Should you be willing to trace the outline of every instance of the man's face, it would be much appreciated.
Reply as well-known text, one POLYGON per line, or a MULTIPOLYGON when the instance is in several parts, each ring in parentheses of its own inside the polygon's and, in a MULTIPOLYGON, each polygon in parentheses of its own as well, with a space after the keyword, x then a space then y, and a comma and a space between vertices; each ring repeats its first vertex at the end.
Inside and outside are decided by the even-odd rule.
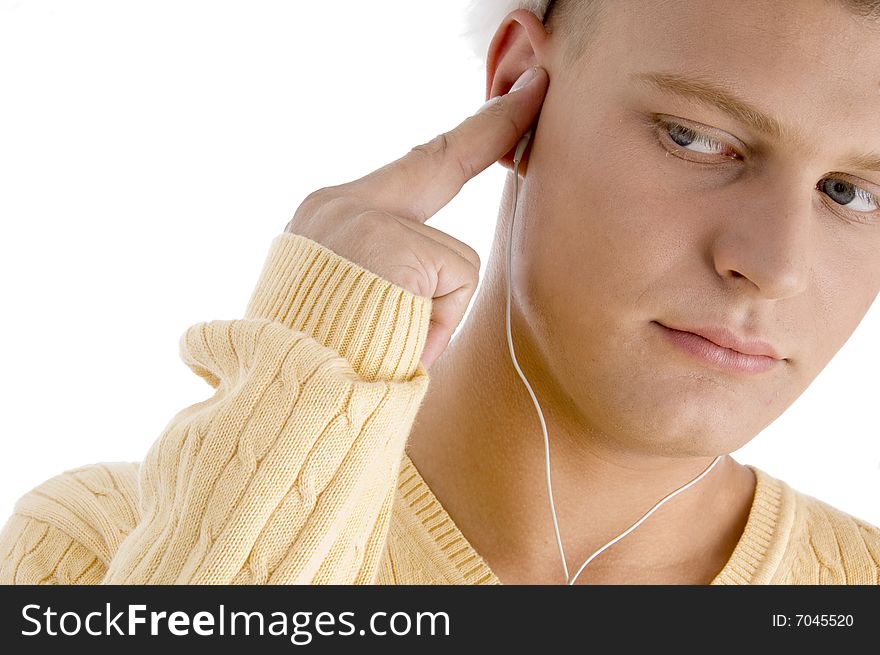
POLYGON ((551 78, 522 187, 515 234, 513 286, 538 348, 574 415, 623 445, 670 454, 712 454, 737 450, 770 423, 796 399, 848 339, 880 289, 880 172, 846 162, 856 153, 880 152, 880 27, 827 0, 782 2, 709 0, 611 3, 601 30, 580 64, 566 71, 558 44, 552 47, 551 78), (724 370, 674 345, 660 324, 681 329, 723 325, 738 335, 770 341, 782 358, 761 372, 724 370), (663 90, 644 75, 657 72, 706 81, 725 88, 799 135, 797 143, 786 141, 718 108, 663 90))

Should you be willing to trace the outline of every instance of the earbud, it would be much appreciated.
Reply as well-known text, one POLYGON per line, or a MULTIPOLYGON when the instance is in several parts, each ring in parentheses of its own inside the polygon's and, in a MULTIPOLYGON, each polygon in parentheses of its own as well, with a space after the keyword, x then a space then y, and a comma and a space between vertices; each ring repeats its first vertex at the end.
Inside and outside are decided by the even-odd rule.
POLYGON ((517 165, 521 160, 522 155, 532 135, 532 129, 529 129, 520 139, 517 146, 514 157, 514 164, 517 165))

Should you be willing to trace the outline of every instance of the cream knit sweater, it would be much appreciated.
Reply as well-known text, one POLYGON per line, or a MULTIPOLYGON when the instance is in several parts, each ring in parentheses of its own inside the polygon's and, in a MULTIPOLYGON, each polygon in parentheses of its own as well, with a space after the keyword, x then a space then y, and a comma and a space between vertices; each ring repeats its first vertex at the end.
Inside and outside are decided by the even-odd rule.
MULTIPOLYGON (((13 584, 501 584, 496 576, 463 536, 408 458, 403 448, 430 379, 419 361, 428 330, 431 300, 408 292, 305 237, 285 233, 275 237, 243 319, 207 321, 190 326, 180 338, 180 356, 190 369, 214 388, 214 395, 175 414, 140 462, 97 463, 64 471, 21 496, 0 534, 0 583, 13 584)), ((757 479, 756 493, 745 530, 731 557, 711 584, 880 584, 880 529, 800 492, 753 466, 757 479)))

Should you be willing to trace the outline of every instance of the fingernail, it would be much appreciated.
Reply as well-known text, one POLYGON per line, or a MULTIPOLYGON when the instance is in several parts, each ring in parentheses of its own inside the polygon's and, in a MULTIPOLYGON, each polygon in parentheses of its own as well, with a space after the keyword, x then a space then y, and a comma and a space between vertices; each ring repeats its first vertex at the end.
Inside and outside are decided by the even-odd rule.
POLYGON ((499 102, 502 96, 498 95, 491 98, 487 101, 478 109, 476 113, 478 113, 482 111, 489 106, 498 102, 499 102))
POLYGON ((533 79, 536 77, 537 67, 533 66, 528 69, 522 73, 511 88, 510 92, 516 91, 524 86, 533 79))
MULTIPOLYGON (((513 85, 508 93, 511 93, 523 87, 536 77, 537 70, 538 66, 533 66, 522 73, 513 85)), ((476 113, 479 113, 491 105, 497 103, 505 94, 501 94, 489 99, 478 109, 476 113)))

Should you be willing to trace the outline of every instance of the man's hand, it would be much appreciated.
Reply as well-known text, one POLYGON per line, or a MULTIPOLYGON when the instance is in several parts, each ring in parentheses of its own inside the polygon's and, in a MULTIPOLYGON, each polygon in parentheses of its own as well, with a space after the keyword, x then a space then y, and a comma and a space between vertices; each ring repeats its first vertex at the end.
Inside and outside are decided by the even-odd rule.
POLYGON ((415 294, 433 299, 431 323, 421 360, 426 369, 442 354, 463 317, 479 281, 480 258, 472 247, 425 223, 459 193, 465 183, 511 151, 522 135, 533 123, 542 105, 549 81, 547 71, 537 66, 529 84, 492 100, 451 130, 413 148, 404 156, 360 178, 347 183, 319 189, 307 195, 284 230, 312 239, 345 258, 415 294))

